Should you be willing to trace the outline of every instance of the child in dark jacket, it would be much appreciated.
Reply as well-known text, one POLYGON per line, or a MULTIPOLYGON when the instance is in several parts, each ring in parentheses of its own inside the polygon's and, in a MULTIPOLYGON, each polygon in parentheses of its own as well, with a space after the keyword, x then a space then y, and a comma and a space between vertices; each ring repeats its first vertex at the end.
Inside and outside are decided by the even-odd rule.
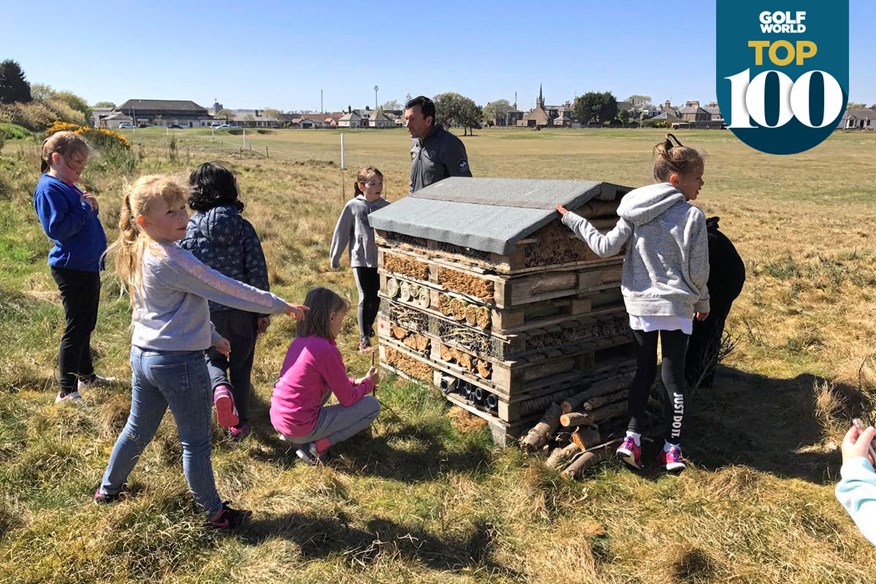
MULTIPOLYGON (((224 275, 262 290, 269 291, 267 268, 263 250, 253 226, 240 215, 244 205, 239 199, 235 175, 218 163, 204 163, 193 171, 189 180, 191 191, 188 203, 194 213, 188 223, 185 237, 179 245, 190 252, 201 261, 224 275)), ((206 357, 212 384, 218 423, 227 428, 231 439, 241 439, 251 432, 248 407, 251 390, 251 374, 257 335, 266 331, 270 323, 270 317, 236 309, 210 302, 210 315, 217 332, 230 341, 233 352, 228 357, 212 347, 208 351, 206 357)))
POLYGON ((710 313, 704 321, 695 320, 687 352, 685 376, 688 386, 692 388, 705 387, 712 387, 716 368, 720 354, 725 322, 734 301, 741 293, 745 280, 745 265, 732 242, 719 229, 719 217, 707 218, 708 243, 710 272, 707 286, 710 296, 710 313))

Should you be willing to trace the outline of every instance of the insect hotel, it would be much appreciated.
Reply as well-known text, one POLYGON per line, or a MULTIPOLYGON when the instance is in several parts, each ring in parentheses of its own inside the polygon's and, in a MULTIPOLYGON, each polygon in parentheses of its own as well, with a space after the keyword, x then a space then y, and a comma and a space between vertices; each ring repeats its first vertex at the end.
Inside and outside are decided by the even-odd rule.
POLYGON ((487 420, 497 441, 502 444, 533 426, 549 406, 585 390, 628 379, 634 365, 627 317, 619 288, 623 256, 600 259, 561 222, 556 203, 589 219, 596 228, 606 232, 617 223, 616 207, 629 188, 602 182, 451 177, 417 192, 368 216, 378 239, 381 305, 378 326, 380 365, 406 378, 434 384, 451 402, 487 420))

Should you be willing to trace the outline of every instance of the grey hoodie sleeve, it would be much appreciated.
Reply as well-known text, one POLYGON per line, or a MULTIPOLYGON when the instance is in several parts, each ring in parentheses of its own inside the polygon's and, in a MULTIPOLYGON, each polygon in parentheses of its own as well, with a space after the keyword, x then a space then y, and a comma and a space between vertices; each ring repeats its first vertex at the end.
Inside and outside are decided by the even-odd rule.
POLYGON ((689 266, 689 273, 692 282, 700 292, 700 297, 694 305, 694 312, 710 313, 710 297, 707 285, 710 271, 708 243, 708 232, 704 214, 698 209, 694 207, 690 237, 689 266))
POLYGON ((632 234, 632 225, 622 217, 612 230, 603 235, 584 218, 572 212, 567 212, 562 219, 562 223, 569 227, 579 239, 585 241, 594 253, 603 258, 613 256, 619 253, 632 234))
POLYGON ((354 216, 349 202, 344 208, 337 222, 332 239, 330 255, 331 269, 338 269, 340 265, 341 256, 344 250, 349 244, 351 232, 354 224, 354 216))

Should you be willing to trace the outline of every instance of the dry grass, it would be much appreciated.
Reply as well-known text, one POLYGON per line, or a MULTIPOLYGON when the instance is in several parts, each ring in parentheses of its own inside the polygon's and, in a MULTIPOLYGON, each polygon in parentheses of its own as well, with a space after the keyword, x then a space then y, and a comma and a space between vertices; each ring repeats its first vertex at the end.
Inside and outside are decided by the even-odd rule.
MULTIPOLYGON (((872 414, 876 377, 872 344, 876 329, 872 311, 876 264, 870 226, 876 218, 875 134, 838 134, 811 152, 791 157, 773 157, 751 151, 726 132, 687 133, 681 140, 707 151, 706 185, 699 203, 709 215, 716 215, 746 262, 749 278, 727 325, 738 344, 718 372, 714 389, 698 391, 691 407, 688 453, 696 464, 680 477, 630 473, 614 461, 599 466, 582 483, 569 483, 515 449, 493 451, 486 427, 446 408, 436 392, 390 378, 378 394, 386 407, 371 433, 338 447, 339 461, 331 468, 304 468, 270 430, 267 414, 271 386, 292 335, 293 322, 278 317, 258 347, 254 372, 256 433, 240 445, 214 438, 214 465, 221 495, 256 511, 253 523, 232 536, 218 536, 203 529, 180 472, 180 450, 172 420, 168 418, 131 476, 132 498, 112 508, 94 507, 89 499, 130 405, 126 388, 89 393, 91 405, 82 410, 52 405, 62 311, 44 260, 48 245, 35 221, 28 198, 37 178, 35 145, 9 140, 0 160, 0 398, 0 582, 84 582, 158 579, 173 582, 524 582, 868 582, 876 569, 876 555, 832 497, 840 461, 836 446, 852 416, 872 414)), ((135 135, 140 172, 170 172, 180 176, 205 159, 223 160, 236 168, 248 217, 262 236, 275 291, 298 302, 311 285, 328 285, 355 299, 355 286, 348 270, 328 270, 330 236, 358 165, 373 164, 384 172, 391 201, 407 191, 407 139, 402 131, 347 133, 347 172, 339 170, 337 132, 296 131, 250 136, 252 152, 239 152, 240 137, 193 131, 176 132, 178 162, 169 162, 168 135, 153 129, 135 135)), ((638 186, 649 181, 650 148, 660 136, 658 131, 549 131, 540 133, 485 130, 465 140, 476 176, 585 178, 638 186)), ((102 373, 128 378, 129 308, 111 279, 106 279, 95 346, 102 373)), ((103 220, 111 236, 122 184, 133 177, 96 162, 85 179, 102 200, 103 220)), ((367 369, 368 359, 355 353, 355 321, 348 319, 340 343, 354 374, 367 369)))

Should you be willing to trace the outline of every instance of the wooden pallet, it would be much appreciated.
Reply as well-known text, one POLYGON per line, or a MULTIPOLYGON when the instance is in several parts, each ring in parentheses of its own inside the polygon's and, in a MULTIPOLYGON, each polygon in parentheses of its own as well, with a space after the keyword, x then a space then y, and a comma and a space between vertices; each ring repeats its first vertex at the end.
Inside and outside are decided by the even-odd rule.
MULTIPOLYGON (((623 257, 619 256, 592 262, 569 269, 538 273, 531 273, 515 277, 506 277, 460 269, 437 260, 425 261, 408 254, 378 250, 378 264, 380 276, 380 289, 390 297, 397 298, 399 293, 390 291, 400 290, 400 282, 407 282, 409 286, 428 289, 431 293, 429 306, 436 310, 440 309, 438 294, 444 294, 500 310, 509 310, 540 302, 617 288, 620 283, 623 257)), ((502 328, 508 328, 515 325, 510 322, 502 328)))
POLYGON ((484 378, 458 364, 435 358, 434 354, 425 355, 392 338, 381 336, 379 342, 381 363, 393 364, 392 356, 402 354, 408 362, 414 360, 421 365, 409 369, 408 374, 421 380, 437 383, 436 372, 461 380, 495 395, 507 403, 533 398, 564 389, 573 389, 593 378, 604 377, 607 365, 618 371, 626 372, 634 366, 633 358, 624 345, 617 347, 607 347, 586 353, 551 360, 544 363, 534 363, 528 368, 514 369, 511 376, 512 364, 492 378, 484 378), (432 368, 430 378, 411 370, 424 371, 425 364, 432 368), (569 361, 573 367, 564 366, 569 361))

